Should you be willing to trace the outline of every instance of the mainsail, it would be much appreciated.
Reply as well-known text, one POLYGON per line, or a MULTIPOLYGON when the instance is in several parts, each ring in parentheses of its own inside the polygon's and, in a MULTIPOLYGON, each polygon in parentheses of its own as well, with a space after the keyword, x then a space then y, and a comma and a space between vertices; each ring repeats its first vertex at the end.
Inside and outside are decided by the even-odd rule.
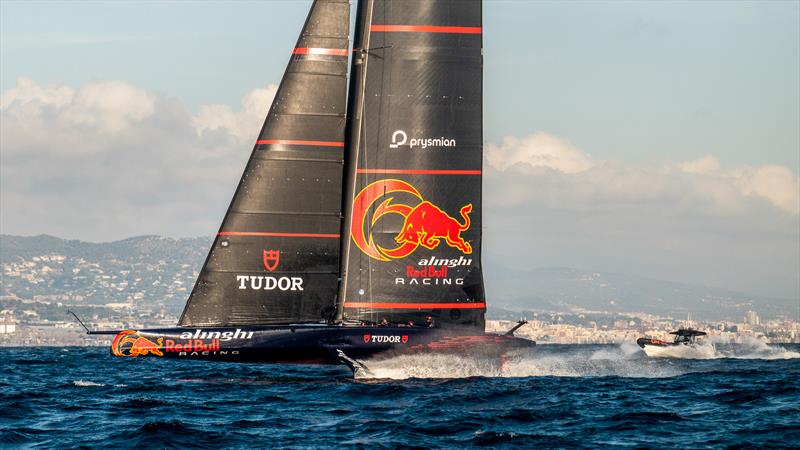
POLYGON ((423 322, 429 314, 439 326, 471 326, 484 329, 485 300, 481 264, 482 79, 482 13, 480 0, 360 0, 351 73, 344 204, 342 285, 339 294, 337 319, 346 322, 381 323, 423 322))
POLYGON ((285 73, 234 196, 179 322, 180 326, 222 326, 256 324, 274 324, 327 321, 333 317, 338 285, 344 146, 344 139, 350 6, 348 0, 315 0, 296 45, 285 73))

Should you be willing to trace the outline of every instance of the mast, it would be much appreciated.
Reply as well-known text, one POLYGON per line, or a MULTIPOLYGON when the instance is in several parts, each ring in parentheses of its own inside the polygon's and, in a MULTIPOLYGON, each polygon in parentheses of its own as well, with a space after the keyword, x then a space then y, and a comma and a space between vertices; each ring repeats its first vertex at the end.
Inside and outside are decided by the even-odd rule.
POLYGON ((360 0, 351 74, 345 184, 341 279, 336 320, 364 322, 423 322, 429 314, 439 326, 462 326, 484 328, 485 300, 481 262, 482 87, 482 16, 480 0, 420 0, 413 2, 390 0, 360 0))
MULTIPOLYGON (((354 197, 357 179, 356 174, 358 163, 362 129, 363 123, 364 93, 366 78, 367 58, 369 46, 369 26, 371 22, 373 6, 373 0, 358 0, 357 11, 350 76, 350 86, 348 92, 348 121, 345 137, 346 150, 345 157, 345 181, 342 210, 346 212, 343 216, 341 236, 345 236, 342 240, 341 255, 343 262, 348 260, 351 248, 351 240, 347 239, 352 223, 352 214, 348 213, 351 201, 354 197)), ((340 264, 341 280, 337 297, 335 323, 343 322, 344 302, 346 295, 347 275, 347 264, 340 264)))
POLYGON ((334 316, 336 294, 338 287, 346 96, 350 6, 348 0, 314 0, 285 72, 241 179, 179 322, 180 326, 225 326, 325 322, 334 316))

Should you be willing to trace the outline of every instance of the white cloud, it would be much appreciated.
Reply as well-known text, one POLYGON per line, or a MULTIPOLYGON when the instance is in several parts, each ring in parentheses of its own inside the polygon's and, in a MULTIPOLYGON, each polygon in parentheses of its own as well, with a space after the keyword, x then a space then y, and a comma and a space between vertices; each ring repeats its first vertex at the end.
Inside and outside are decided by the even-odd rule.
POLYGON ((488 146, 494 153, 487 161, 484 196, 485 254, 491 263, 520 268, 566 266, 635 273, 662 279, 672 279, 791 298, 800 297, 800 259, 800 182, 797 175, 787 168, 775 165, 726 167, 714 157, 650 167, 642 167, 592 159, 587 155, 574 164, 562 155, 582 155, 581 150, 553 145, 544 154, 556 155, 543 165, 540 158, 523 156, 540 146, 529 144, 537 140, 530 137, 512 140, 507 139, 502 147, 488 146))
POLYGON ((750 196, 764 198, 778 208, 795 215, 800 214, 800 178, 786 167, 774 165, 722 168, 717 158, 708 155, 697 160, 683 162, 679 166, 683 172, 705 177, 718 183, 727 183, 735 187, 742 196, 750 196))
POLYGON ((504 170, 516 164, 525 164, 532 167, 545 167, 567 173, 575 173, 587 170, 594 165, 591 157, 586 153, 573 147, 565 140, 542 132, 538 132, 522 138, 512 137, 506 137, 500 146, 492 143, 488 144, 485 152, 487 163, 500 170, 504 170))
MULTIPOLYGON (((792 215, 800 215, 800 178, 785 167, 772 165, 723 168, 716 157, 708 155, 696 160, 660 167, 632 167, 617 163, 596 161, 587 153, 572 146, 563 139, 541 132, 520 138, 507 136, 501 146, 489 143, 486 148, 486 159, 489 166, 502 172, 514 172, 536 178, 548 171, 556 172, 551 177, 562 181, 558 188, 550 190, 554 185, 546 183, 537 186, 537 190, 546 190, 549 203, 557 202, 564 207, 571 205, 583 207, 632 203, 677 201, 682 208, 692 208, 714 214, 740 214, 747 210, 747 203, 752 197, 763 200, 792 215)), ((516 198, 528 198, 528 189, 516 191, 512 188, 500 201, 507 202, 516 198)))
POLYGON ((120 81, 109 81, 89 84, 77 89, 65 86, 41 86, 26 78, 19 78, 15 87, 3 93, 0 102, 4 120, 18 120, 23 127, 28 120, 40 125, 42 120, 47 120, 49 125, 82 126, 110 132, 118 132, 153 115, 155 107, 155 95, 120 81))
POLYGON ((67 86, 39 86, 32 80, 28 78, 22 77, 17 80, 16 87, 0 94, 0 109, 4 110, 9 110, 13 106, 17 107, 16 112, 32 112, 27 108, 35 108, 35 112, 40 112, 42 107, 52 107, 59 108, 69 103, 74 95, 75 90, 67 86))
POLYGON ((19 78, 16 86, 2 94, 0 108, 0 205, 0 227, 4 233, 31 234, 48 233, 97 241, 149 233, 179 236, 207 235, 215 230, 240 176, 275 88, 255 89, 244 98, 242 110, 236 111, 228 108, 220 119, 230 121, 213 124, 208 116, 202 120, 203 109, 196 115, 174 99, 118 81, 91 83, 77 88, 61 85, 40 85, 29 79, 19 78), (198 130, 198 122, 207 128, 198 130))
POLYGON ((705 174, 718 171, 720 167, 719 161, 714 157, 710 155, 708 155, 696 160, 683 162, 679 166, 683 171, 687 173, 705 174))
POLYGON ((129 138, 126 133, 141 126, 144 121, 156 113, 157 95, 118 81, 110 81, 88 84, 77 89, 62 85, 42 86, 27 78, 19 78, 15 87, 3 93, 0 102, 0 111, 2 115, 3 151, 7 156, 24 153, 30 156, 59 154, 72 157, 111 150, 109 139, 129 138))
POLYGON ((134 87, 126 83, 117 81, 107 81, 86 85, 77 90, 66 106, 60 111, 61 119, 76 126, 84 126, 106 132, 117 133, 144 120, 155 113, 155 95, 134 87))
POLYGON ((199 136, 210 131, 222 130, 242 143, 251 143, 255 141, 260 130, 261 125, 265 117, 269 106, 272 101, 279 86, 272 84, 265 88, 253 90, 244 97, 241 102, 242 109, 238 111, 232 110, 230 106, 221 104, 207 105, 201 107, 199 112, 192 120, 193 125, 199 136))
POLYGON ((742 169, 738 178, 739 184, 745 194, 760 196, 769 199, 775 206, 797 215, 800 211, 800 179, 788 169, 781 166, 770 165, 759 167, 742 169))

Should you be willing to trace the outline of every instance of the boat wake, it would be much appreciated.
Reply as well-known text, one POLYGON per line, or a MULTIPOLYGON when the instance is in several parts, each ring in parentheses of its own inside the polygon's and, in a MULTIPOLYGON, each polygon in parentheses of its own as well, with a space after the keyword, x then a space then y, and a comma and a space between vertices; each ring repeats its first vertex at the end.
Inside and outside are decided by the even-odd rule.
POLYGON ((741 344, 729 344, 725 342, 714 341, 715 358, 752 359, 763 359, 767 360, 800 358, 800 352, 792 351, 780 346, 770 345, 762 340, 751 338, 746 338, 741 344))
POLYGON ((800 358, 800 353, 778 346, 771 346, 760 340, 750 339, 742 343, 736 344, 708 341, 695 346, 666 347, 662 358, 648 358, 636 344, 628 342, 615 346, 607 346, 599 349, 595 346, 577 346, 543 345, 506 361, 476 356, 430 353, 414 355, 402 355, 385 358, 377 358, 365 361, 368 371, 360 371, 354 376, 358 380, 426 378, 441 379, 476 377, 528 377, 545 376, 568 377, 601 377, 612 376, 638 378, 651 378, 672 377, 694 372, 708 370, 707 367, 692 366, 689 362, 679 363, 670 360, 752 359, 773 360, 800 358))
POLYGON ((79 387, 102 387, 107 386, 105 385, 107 384, 90 381, 84 380, 76 380, 72 382, 73 385, 79 387))
POLYGON ((597 377, 612 376, 646 378, 671 377, 687 373, 686 368, 648 359, 634 343, 625 343, 615 347, 599 349, 592 347, 569 348, 565 351, 563 346, 541 346, 526 353, 504 361, 493 359, 461 355, 431 353, 416 355, 402 355, 384 359, 378 358, 366 361, 370 371, 356 374, 355 378, 360 380, 377 379, 442 378, 490 377, 525 377, 546 376, 569 377, 597 377))
POLYGON ((778 346, 772 346, 761 340, 753 338, 746 338, 743 342, 734 344, 722 339, 711 339, 689 345, 684 345, 661 347, 649 346, 647 352, 650 357, 680 359, 760 359, 767 360, 800 358, 800 353, 778 346))

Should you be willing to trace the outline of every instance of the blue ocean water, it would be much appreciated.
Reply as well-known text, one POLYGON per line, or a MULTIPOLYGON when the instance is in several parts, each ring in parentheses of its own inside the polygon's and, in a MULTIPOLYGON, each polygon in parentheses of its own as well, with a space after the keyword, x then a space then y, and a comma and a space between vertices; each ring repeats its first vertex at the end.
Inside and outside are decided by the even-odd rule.
POLYGON ((355 379, 344 367, 290 366, 111 357, 106 348, 0 348, 0 446, 27 448, 301 448, 336 447, 402 448, 633 447, 692 448, 800 446, 800 352, 798 346, 770 347, 759 345, 731 348, 708 359, 649 359, 634 345, 615 346, 544 345, 501 366, 492 362, 444 355, 404 357, 371 364, 372 377, 355 379))

